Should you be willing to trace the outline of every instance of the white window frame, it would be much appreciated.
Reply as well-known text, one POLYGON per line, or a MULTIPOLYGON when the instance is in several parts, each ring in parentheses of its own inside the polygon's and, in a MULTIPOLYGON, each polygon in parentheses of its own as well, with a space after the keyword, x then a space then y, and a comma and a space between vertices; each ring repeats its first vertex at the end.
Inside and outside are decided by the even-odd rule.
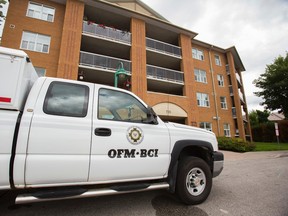
POLYGON ((29 1, 27 10, 26 15, 26 16, 37 19, 43 20, 49 22, 54 22, 55 14, 55 8, 50 6, 45 5, 40 3, 32 2, 34 1, 29 1), (47 13, 46 14, 45 9, 48 9, 53 11, 53 13, 47 13), (38 6, 39 8, 39 10, 36 10, 32 8, 32 4, 34 6, 38 6), (49 16, 52 16, 52 19, 48 19, 49 16))
POLYGON ((220 100, 221 108, 224 109, 228 109, 227 106, 227 100, 225 96, 220 96, 220 100))
POLYGON ((204 52, 203 51, 196 48, 192 48, 192 56, 194 59, 198 59, 199 60, 204 61, 204 52))
POLYGON ((212 123, 208 122, 200 122, 199 127, 201 128, 212 132, 212 123))
POLYGON ((223 87, 224 87, 224 76, 220 74, 218 74, 217 77, 218 82, 218 86, 223 87))
POLYGON ((221 66, 221 57, 218 55, 216 54, 214 55, 215 59, 215 64, 219 66, 221 66))
POLYGON ((194 73, 195 79, 197 82, 206 83, 207 83, 207 80, 206 71, 199 69, 194 69, 194 73))
POLYGON ((223 125, 224 131, 224 136, 227 137, 231 137, 231 135, 230 124, 226 123, 223 125))
POLYGON ((209 96, 208 94, 204 93, 197 93, 197 105, 200 107, 210 107, 209 96))
POLYGON ((28 50, 42 53, 49 53, 50 46, 51 40, 51 36, 47 35, 41 34, 25 31, 23 31, 22 36, 20 47, 20 49, 28 50), (27 41, 23 39, 25 35, 26 34, 33 34, 31 35, 35 36, 35 41, 27 41), (46 44, 47 43, 42 43, 38 42, 39 36, 43 36, 48 38, 47 39, 50 41, 46 44), (44 49, 45 46, 47 50, 47 52, 44 49), (40 47, 40 51, 39 49, 40 47))

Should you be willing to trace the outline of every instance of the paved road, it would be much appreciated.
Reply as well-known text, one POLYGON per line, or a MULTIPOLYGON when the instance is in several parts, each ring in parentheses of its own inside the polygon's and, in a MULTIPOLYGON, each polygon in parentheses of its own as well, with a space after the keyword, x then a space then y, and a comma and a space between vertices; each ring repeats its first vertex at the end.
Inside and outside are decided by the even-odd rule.
POLYGON ((214 180, 212 192, 206 202, 197 206, 186 206, 181 204, 175 198, 165 191, 157 191, 106 197, 62 201, 30 204, 31 205, 15 206, 12 205, 14 194, 0 192, 0 216, 7 216, 21 215, 37 216, 58 216, 74 216, 99 215, 108 216, 135 215, 139 216, 143 215, 170 216, 205 216, 209 215, 218 216, 274 216, 288 216, 288 152, 271 152, 249 153, 241 154, 228 152, 224 152, 225 156, 225 168, 221 175, 214 180))

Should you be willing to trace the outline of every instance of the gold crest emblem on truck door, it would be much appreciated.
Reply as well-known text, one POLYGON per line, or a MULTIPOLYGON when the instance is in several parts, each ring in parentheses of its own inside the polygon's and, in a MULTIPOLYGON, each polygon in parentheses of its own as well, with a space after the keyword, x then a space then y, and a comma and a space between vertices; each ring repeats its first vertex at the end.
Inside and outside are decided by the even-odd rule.
POLYGON ((127 138, 130 143, 135 145, 140 144, 143 140, 144 136, 142 131, 139 127, 134 126, 130 127, 127 131, 127 138))

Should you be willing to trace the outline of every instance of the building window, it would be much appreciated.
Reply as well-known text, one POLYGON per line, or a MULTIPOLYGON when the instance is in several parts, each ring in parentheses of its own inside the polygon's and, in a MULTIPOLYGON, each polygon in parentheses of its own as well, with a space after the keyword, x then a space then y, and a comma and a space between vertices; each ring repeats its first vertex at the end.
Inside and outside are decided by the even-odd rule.
POLYGON ((203 107, 208 107, 210 106, 208 94, 202 93, 197 93, 197 102, 198 106, 203 107))
POLYGON ((224 136, 227 137, 231 137, 230 129, 230 125, 228 124, 224 124, 224 136))
POLYGON ((26 32, 24 31, 22 35, 21 46, 20 48, 23 49, 39 52, 48 53, 49 51, 50 44, 51 38, 50 36, 39 34, 38 33, 26 32))
POLYGON ((207 83, 206 72, 202 70, 198 69, 194 69, 195 80, 198 82, 207 83))
POLYGON ((26 16, 30 17, 47 21, 52 22, 54 21, 55 8, 50 7, 45 5, 33 2, 29 2, 29 3, 26 16))
POLYGON ((226 97, 221 96, 220 99, 221 108, 223 109, 227 109, 227 104, 226 97))
POLYGON ((202 60, 203 62, 204 58, 204 54, 203 51, 195 48, 192 48, 192 55, 194 59, 202 60))
POLYGON ((46 72, 46 69, 44 68, 38 67, 34 67, 38 76, 38 77, 42 77, 45 76, 46 72))
POLYGON ((215 55, 215 64, 219 66, 221 66, 221 59, 219 55, 215 55))
POLYGON ((200 124, 200 128, 205 129, 212 132, 212 123, 206 122, 201 122, 200 124))
POLYGON ((218 86, 223 87, 224 87, 224 76, 222 75, 217 75, 218 85, 218 86))

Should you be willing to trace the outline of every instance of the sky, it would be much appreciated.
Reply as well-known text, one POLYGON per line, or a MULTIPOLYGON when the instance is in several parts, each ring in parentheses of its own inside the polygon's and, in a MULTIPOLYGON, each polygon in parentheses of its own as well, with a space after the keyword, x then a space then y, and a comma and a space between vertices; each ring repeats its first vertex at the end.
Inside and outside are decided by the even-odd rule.
POLYGON ((195 39, 226 49, 232 46, 235 46, 245 67, 246 71, 242 73, 245 92, 249 112, 253 109, 263 110, 265 108, 258 104, 263 100, 252 93, 260 90, 253 85, 253 80, 257 79, 265 70, 267 64, 272 64, 279 55, 285 56, 288 49, 288 0, 194 0, 140 0, 172 23, 176 25, 192 31, 198 33, 195 39))
MULTIPOLYGON (((265 70, 267 64, 272 64, 275 58, 280 55, 285 56, 288 49, 288 0, 199 0, 140 0, 174 24, 197 33, 196 39, 206 42, 225 49, 230 47, 235 46, 246 69, 242 74, 247 103, 249 111, 257 109, 263 110, 265 108, 258 104, 263 100, 252 93, 260 90, 255 87, 253 80, 257 79, 265 70)), ((4 14, 7 10, 7 3, 3 8, 4 14)), ((0 36, 2 33, 3 22, 0 27, 0 36)))

